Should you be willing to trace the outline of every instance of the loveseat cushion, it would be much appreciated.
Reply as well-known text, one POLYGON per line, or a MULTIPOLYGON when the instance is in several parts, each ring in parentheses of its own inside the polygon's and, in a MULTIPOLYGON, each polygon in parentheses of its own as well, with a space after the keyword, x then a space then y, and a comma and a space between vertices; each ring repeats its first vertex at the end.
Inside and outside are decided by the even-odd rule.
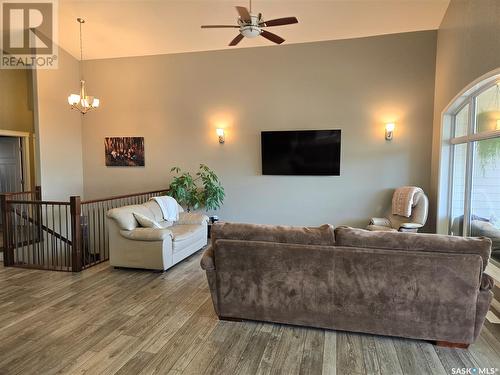
POLYGON ((211 232, 212 244, 219 239, 224 239, 248 241, 260 241, 282 243, 331 246, 335 245, 334 229, 331 225, 325 224, 319 227, 300 227, 256 224, 230 223, 217 223, 212 226, 211 232))
POLYGON ((156 220, 154 216, 150 209, 144 205, 130 205, 112 209, 107 212, 107 216, 115 220, 121 230, 132 230, 138 227, 138 223, 134 216, 134 213, 138 213, 143 215, 152 220, 156 220))
POLYGON ((151 212, 155 221, 159 222, 164 220, 163 214, 157 202, 153 200, 149 200, 142 205, 147 208, 148 208, 151 212))
POLYGON ((173 252, 176 253, 203 241, 206 244, 207 236, 206 225, 190 224, 186 224, 184 225, 175 225, 169 228, 171 230, 173 237, 173 252))
POLYGON ((158 223, 161 229, 162 228, 167 228, 172 227, 174 223, 170 221, 162 220, 163 221, 159 221, 158 223))
POLYGON ((129 231, 125 230, 121 230, 120 233, 122 236, 130 240, 141 241, 162 241, 166 239, 169 239, 173 237, 172 233, 169 229, 149 228, 141 228, 139 227, 129 231))
POLYGON ((133 212, 134 217, 141 227, 150 228, 161 228, 161 227, 158 222, 142 214, 134 212, 134 214, 133 212))
POLYGON ((336 245, 346 247, 368 248, 396 250, 422 251, 450 253, 473 254, 480 255, 483 261, 483 270, 487 266, 491 251, 491 240, 485 237, 473 238, 466 238, 454 236, 443 235, 400 232, 377 232, 348 227, 337 227, 335 230, 336 245))
POLYGON ((201 231, 204 231, 204 226, 195 224, 185 224, 181 225, 176 225, 169 227, 169 229, 172 233, 173 239, 175 241, 182 241, 189 238, 193 236, 193 234, 197 233, 201 231))

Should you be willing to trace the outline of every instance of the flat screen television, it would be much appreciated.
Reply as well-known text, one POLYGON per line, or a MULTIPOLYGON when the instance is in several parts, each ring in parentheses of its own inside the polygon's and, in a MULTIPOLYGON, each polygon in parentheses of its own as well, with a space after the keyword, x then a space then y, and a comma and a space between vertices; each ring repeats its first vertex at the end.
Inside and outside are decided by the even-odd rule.
POLYGON ((340 175, 341 130, 302 130, 300 131, 261 131, 262 175, 301 175, 336 176, 340 175))

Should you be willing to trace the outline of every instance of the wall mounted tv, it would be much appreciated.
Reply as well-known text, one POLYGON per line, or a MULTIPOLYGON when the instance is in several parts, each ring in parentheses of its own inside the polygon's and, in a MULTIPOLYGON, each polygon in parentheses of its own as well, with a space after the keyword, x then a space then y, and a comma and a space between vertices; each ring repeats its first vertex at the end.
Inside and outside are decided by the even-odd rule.
POLYGON ((341 130, 303 130, 299 131, 261 131, 262 175, 277 175, 328 176, 326 175, 336 176, 340 175, 341 130))

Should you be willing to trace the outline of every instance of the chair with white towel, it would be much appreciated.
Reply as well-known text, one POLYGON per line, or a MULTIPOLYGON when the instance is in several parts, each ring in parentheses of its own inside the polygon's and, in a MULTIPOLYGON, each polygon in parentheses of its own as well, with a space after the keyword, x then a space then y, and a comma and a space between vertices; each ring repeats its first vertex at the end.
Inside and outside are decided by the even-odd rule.
POLYGON ((405 186, 396 189, 393 194, 392 205, 387 211, 383 218, 371 218, 367 229, 373 231, 389 231, 416 232, 425 225, 427 219, 429 202, 427 197, 421 188, 412 186, 405 186))

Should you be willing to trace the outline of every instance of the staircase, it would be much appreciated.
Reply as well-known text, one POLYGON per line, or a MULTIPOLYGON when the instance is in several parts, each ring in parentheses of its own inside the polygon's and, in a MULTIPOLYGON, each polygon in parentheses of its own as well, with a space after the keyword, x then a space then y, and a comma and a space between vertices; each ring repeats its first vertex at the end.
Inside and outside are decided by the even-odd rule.
POLYGON ((0 204, 2 216, 3 242, 3 265, 34 269, 79 272, 109 259, 109 247, 106 214, 109 209, 128 205, 144 203, 155 196, 167 194, 168 189, 137 193, 92 200, 82 201, 79 196, 73 196, 67 201, 46 201, 42 200, 41 190, 38 186, 33 192, 8 193, 0 194, 0 204))

